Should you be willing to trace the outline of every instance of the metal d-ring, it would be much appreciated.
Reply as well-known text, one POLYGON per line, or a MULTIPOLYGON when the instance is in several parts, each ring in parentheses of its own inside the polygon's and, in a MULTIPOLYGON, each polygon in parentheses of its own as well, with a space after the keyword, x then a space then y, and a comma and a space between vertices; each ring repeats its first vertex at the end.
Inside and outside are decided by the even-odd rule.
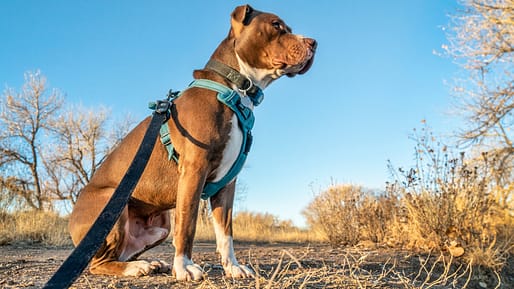
POLYGON ((253 82, 252 81, 249 77, 245 76, 246 78, 249 82, 249 86, 245 89, 238 88, 238 89, 242 94, 246 96, 248 91, 254 86, 253 82))

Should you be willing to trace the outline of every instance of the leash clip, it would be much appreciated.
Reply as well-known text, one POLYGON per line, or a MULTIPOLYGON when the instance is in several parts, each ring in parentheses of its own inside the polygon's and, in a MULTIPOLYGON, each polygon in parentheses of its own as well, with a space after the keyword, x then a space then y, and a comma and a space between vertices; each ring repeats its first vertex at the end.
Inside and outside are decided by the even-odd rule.
POLYGON ((173 103, 171 101, 167 100, 156 100, 158 101, 149 103, 149 108, 155 111, 154 112, 154 113, 162 115, 166 116, 163 120, 163 123, 167 121, 170 117, 171 113, 171 107, 173 103))

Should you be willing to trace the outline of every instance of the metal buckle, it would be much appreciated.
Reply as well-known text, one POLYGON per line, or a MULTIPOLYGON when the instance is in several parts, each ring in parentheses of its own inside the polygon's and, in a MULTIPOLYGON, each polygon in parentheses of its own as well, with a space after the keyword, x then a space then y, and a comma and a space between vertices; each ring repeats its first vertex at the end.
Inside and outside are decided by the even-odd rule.
POLYGON ((168 113, 171 106, 171 102, 166 100, 158 100, 156 103, 155 113, 163 114, 168 113))
POLYGON ((173 103, 173 102, 166 100, 157 100, 155 104, 155 113, 162 115, 164 115, 163 123, 167 122, 169 119, 171 115, 171 107, 173 103))

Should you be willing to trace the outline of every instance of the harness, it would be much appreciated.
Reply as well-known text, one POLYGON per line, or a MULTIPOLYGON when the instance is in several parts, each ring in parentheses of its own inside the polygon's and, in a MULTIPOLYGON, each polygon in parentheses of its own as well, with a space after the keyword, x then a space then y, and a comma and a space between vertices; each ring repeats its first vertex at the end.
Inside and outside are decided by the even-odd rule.
MULTIPOLYGON (((219 83, 205 79, 196 79, 190 84, 188 88, 197 87, 211 90, 217 92, 217 99, 232 110, 237 117, 239 127, 242 131, 243 139, 240 151, 235 161, 227 173, 219 181, 206 183, 202 192, 201 198, 206 200, 216 194, 236 177, 242 169, 252 144, 252 137, 251 130, 254 124, 254 116, 252 110, 242 103, 242 98, 237 92, 219 83)), ((171 140, 167 123, 166 121, 160 128, 160 140, 168 152, 168 159, 175 161, 178 165, 179 159, 179 155, 175 150, 171 140)), ((255 107, 262 101, 263 97, 262 91, 251 82, 246 86, 246 90, 239 89, 244 93, 251 89, 257 88, 251 96, 247 94, 255 107)), ((168 98, 171 103, 183 94, 174 92, 169 94, 168 98)), ((169 111, 172 110, 170 105, 169 111)))

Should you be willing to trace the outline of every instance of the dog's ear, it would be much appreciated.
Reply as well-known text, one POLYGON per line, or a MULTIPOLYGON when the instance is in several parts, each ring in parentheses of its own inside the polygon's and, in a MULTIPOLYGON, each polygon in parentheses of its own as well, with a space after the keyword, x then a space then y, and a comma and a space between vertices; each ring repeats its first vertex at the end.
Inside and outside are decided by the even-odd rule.
POLYGON ((250 14, 255 10, 249 5, 243 5, 235 8, 231 15, 231 25, 232 29, 231 32, 232 36, 237 37, 239 36, 243 28, 243 26, 248 24, 250 19, 250 14))

